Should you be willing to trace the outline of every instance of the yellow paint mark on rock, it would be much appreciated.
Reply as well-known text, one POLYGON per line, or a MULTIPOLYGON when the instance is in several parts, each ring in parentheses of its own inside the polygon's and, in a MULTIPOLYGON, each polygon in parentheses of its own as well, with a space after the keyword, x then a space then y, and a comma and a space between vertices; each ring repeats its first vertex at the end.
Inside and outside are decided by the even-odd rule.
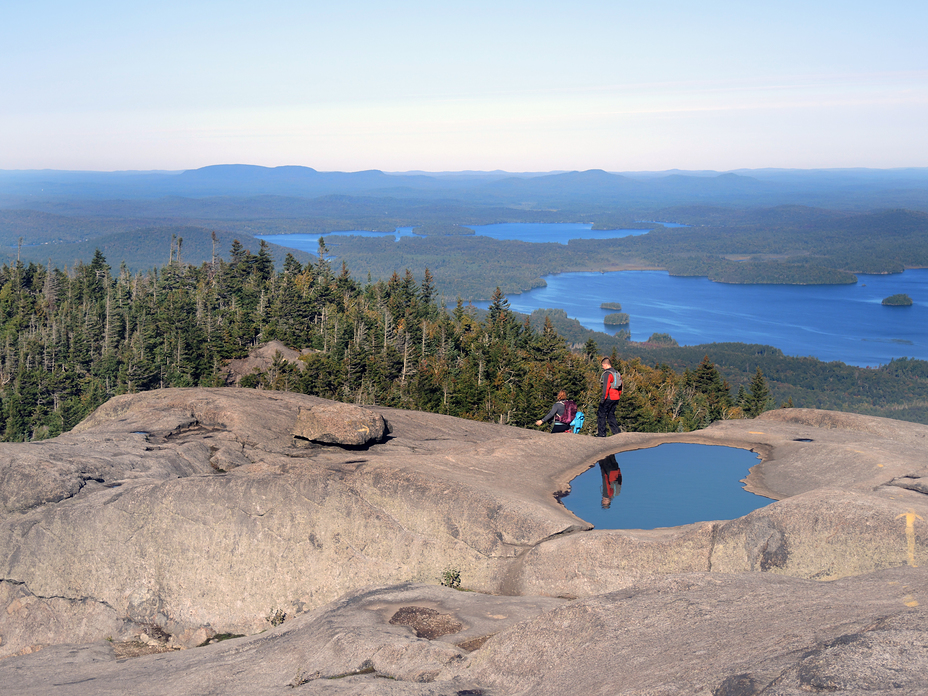
POLYGON ((751 434, 756 434, 760 435, 765 434, 767 433, 760 431, 748 431, 750 435, 751 434))
POLYGON ((906 595, 904 599, 904 604, 909 607, 913 608, 919 606, 919 602, 911 595, 906 595))
POLYGON ((884 468, 884 465, 882 464, 877 464, 877 467, 880 468, 884 468))
POLYGON ((895 519, 905 518, 906 522, 907 554, 908 552, 908 565, 912 567, 917 567, 915 560, 915 535, 914 524, 916 519, 924 521, 922 517, 915 513, 914 510, 909 510, 908 512, 898 515, 895 519))

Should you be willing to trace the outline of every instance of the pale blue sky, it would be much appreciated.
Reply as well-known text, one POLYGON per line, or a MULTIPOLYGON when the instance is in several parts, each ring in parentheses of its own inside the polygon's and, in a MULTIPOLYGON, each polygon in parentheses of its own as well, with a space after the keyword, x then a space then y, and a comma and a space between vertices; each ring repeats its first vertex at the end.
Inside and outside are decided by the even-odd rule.
POLYGON ((0 8, 0 169, 184 169, 219 163, 300 164, 323 170, 487 170, 534 171, 596 168, 622 170, 928 166, 928 3, 923 1, 685 2, 482 1, 454 2, 274 2, 175 2, 7 0, 0 8))

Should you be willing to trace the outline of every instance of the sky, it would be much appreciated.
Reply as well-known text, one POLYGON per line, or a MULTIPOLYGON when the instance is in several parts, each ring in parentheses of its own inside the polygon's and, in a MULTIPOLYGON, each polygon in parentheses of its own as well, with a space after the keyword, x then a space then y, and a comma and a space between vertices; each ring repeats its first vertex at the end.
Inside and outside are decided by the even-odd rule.
POLYGON ((924 44, 928 7, 924 0, 871 2, 818 0, 747 2, 493 0, 296 2, 268 0, 262 2, 7 0, 0 9, 0 169, 181 170, 214 164, 303 165, 326 171, 586 170, 637 171, 684 169, 895 167, 928 167, 928 51, 924 44))

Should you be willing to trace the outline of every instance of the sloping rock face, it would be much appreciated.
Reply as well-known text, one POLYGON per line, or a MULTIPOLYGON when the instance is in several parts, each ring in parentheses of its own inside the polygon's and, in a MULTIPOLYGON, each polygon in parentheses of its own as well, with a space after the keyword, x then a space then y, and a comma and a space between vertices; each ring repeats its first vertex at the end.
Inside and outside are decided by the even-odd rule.
POLYGON ((625 434, 603 439, 538 432, 368 406, 392 433, 360 450, 315 443, 305 436, 300 415, 332 403, 308 396, 240 389, 188 389, 116 397, 68 434, 47 442, 0 445, 0 658, 0 684, 22 684, 15 693, 40 693, 41 684, 66 693, 123 693, 128 678, 140 693, 277 693, 299 687, 303 693, 515 694, 576 693, 706 694, 881 693, 893 676, 909 694, 923 689, 925 576, 928 498, 919 486, 928 475, 928 426, 795 408, 685 434, 625 434), (553 494, 604 455, 665 442, 716 444, 752 449, 764 457, 746 480, 749 488, 779 501, 742 518, 654 530, 595 530, 558 504, 553 494), (254 634, 267 629, 260 637, 118 663, 107 638, 118 644, 141 636, 165 636, 169 645, 192 648, 215 634, 254 634), (361 589, 403 582, 435 583, 449 567, 458 571, 469 589, 530 599, 533 615, 494 605, 503 598, 432 588, 361 589), (892 653, 895 667, 883 669, 872 656, 892 653), (90 644, 85 649, 48 647, 66 643, 90 644))
MULTIPOLYGON (((6 514, 0 522, 0 584, 8 596, 28 596, 31 610, 0 611, 0 657, 48 643, 122 636, 150 624, 160 626, 184 646, 198 639, 203 628, 216 633, 253 633, 269 627, 268 618, 279 610, 291 615, 315 607, 364 585, 413 580, 436 582, 445 568, 453 564, 476 590, 495 591, 502 575, 498 567, 542 539, 565 531, 590 527, 553 502, 550 475, 525 476, 513 463, 534 459, 545 434, 436 416, 379 409, 397 431, 389 441, 360 452, 319 446, 295 436, 301 412, 331 403, 299 395, 232 389, 159 391, 113 399, 67 435, 40 444, 0 446, 0 497, 6 514), (68 619, 54 637, 42 629, 51 605, 69 604, 68 619)), ((549 447, 538 465, 554 471, 568 450, 549 447)))
POLYGON ((928 688, 928 613, 916 599, 928 597, 928 573, 908 567, 827 583, 763 574, 708 574, 668 575, 616 592, 574 601, 542 598, 498 597, 419 585, 366 589, 299 617, 269 632, 198 649, 117 662, 108 642, 84 647, 53 648, 0 662, 0 683, 17 696, 113 694, 196 696, 206 693, 248 696, 299 694, 357 694, 562 696, 566 694, 657 694, 663 696, 751 696, 756 695, 799 696, 811 693, 864 694, 925 694, 928 688), (417 636, 415 629, 390 622, 401 611, 418 609, 453 618, 461 630, 429 639, 417 636))

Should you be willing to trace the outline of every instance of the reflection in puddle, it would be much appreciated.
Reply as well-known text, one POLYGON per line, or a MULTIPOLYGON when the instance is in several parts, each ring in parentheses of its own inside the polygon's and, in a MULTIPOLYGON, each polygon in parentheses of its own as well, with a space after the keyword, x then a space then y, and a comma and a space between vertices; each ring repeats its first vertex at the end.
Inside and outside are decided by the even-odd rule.
POLYGON ((609 455, 599 462, 602 479, 602 494, 601 507, 606 510, 611 506, 612 500, 620 494, 622 483, 622 474, 615 455, 609 455))
POLYGON ((677 443, 606 456, 593 467, 570 482, 571 492, 560 501, 576 515, 599 529, 648 529, 686 524, 702 521, 735 519, 774 501, 745 491, 741 482, 748 474, 748 469, 759 462, 758 456, 749 451, 730 447, 677 443))

